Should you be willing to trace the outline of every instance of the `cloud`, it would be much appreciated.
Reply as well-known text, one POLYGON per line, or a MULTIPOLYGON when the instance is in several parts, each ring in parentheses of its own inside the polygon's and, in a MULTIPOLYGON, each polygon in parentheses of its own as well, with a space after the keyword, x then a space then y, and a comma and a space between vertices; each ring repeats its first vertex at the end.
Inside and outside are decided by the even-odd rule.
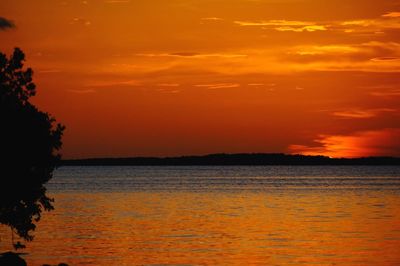
POLYGON ((270 20, 266 21, 234 21, 234 23, 240 26, 261 26, 265 29, 273 29, 277 31, 281 31, 304 32, 325 31, 327 30, 327 26, 323 25, 319 25, 314 22, 297 21, 281 20, 270 20))
POLYGON ((356 132, 350 135, 321 135, 316 139, 314 141, 316 145, 312 146, 302 145, 290 145, 289 150, 292 154, 315 155, 322 155, 332 157, 349 157, 347 158, 355 157, 378 156, 400 156, 400 128, 386 128, 388 129, 375 130, 356 132))
POLYGON ((265 46, 247 47, 228 50, 211 51, 203 52, 196 50, 156 51, 146 51, 113 58, 111 62, 111 67, 103 67, 105 72, 138 74, 136 73, 173 73, 179 75, 183 73, 197 73, 204 72, 225 75, 239 74, 284 73, 319 71, 356 71, 380 73, 397 73, 400 69, 400 48, 400 43, 387 41, 373 41, 361 43, 352 42, 348 43, 342 40, 334 40, 338 43, 329 44, 323 40, 324 44, 316 45, 302 44, 284 44, 270 48, 265 46))
POLYGON ((158 84, 157 85, 157 86, 164 87, 178 87, 181 85, 177 83, 160 83, 158 84))
POLYGON ((196 57, 201 55, 199 53, 187 52, 178 52, 169 54, 167 54, 171 56, 184 57, 196 57))
POLYGON ((400 17, 400 12, 390 12, 381 16, 383 17, 392 18, 396 18, 400 17))
POLYGON ((391 89, 393 90, 379 91, 374 91, 370 92, 370 95, 380 97, 395 97, 400 96, 400 89, 391 89))
POLYGON ((337 111, 332 113, 332 115, 343 118, 352 119, 356 118, 357 119, 363 119, 372 118, 386 112, 394 112, 398 111, 396 109, 388 108, 377 108, 375 109, 355 109, 343 111, 337 111))
POLYGON ((321 21, 317 22, 311 21, 283 20, 285 19, 277 20, 241 21, 238 20, 233 22, 233 23, 243 27, 260 27, 263 29, 267 29, 285 32, 305 32, 328 31, 362 34, 382 34, 390 30, 400 30, 400 12, 389 12, 379 17, 371 19, 348 20, 342 21, 338 20, 330 21, 321 21))
POLYGON ((269 20, 265 21, 235 21, 233 22, 241 26, 302 26, 313 25, 316 23, 302 21, 298 21, 280 20, 269 20))
POLYGON ((91 22, 88 20, 81 18, 73 18, 71 22, 69 23, 72 24, 76 24, 80 25, 89 26, 91 25, 91 22))
POLYGON ((376 20, 350 20, 352 21, 347 21, 341 22, 340 26, 341 25, 346 26, 358 26, 367 27, 372 25, 377 24, 376 20))
POLYGON ((356 47, 349 45, 342 45, 336 44, 338 45, 323 45, 315 46, 317 45, 309 46, 299 46, 292 48, 289 52, 289 54, 297 54, 302 56, 313 55, 335 54, 339 54, 354 53, 359 51, 360 50, 356 47))
POLYGON ((392 42, 384 42, 372 41, 367 43, 355 44, 316 45, 302 45, 287 48, 287 51, 282 54, 283 58, 288 62, 299 63, 298 67, 306 70, 311 69, 327 71, 354 71, 377 72, 398 72, 400 68, 400 43, 392 42))
POLYGON ((208 21, 221 21, 224 19, 217 17, 203 17, 205 18, 201 18, 201 20, 208 21))
POLYGON ((376 62, 383 61, 399 61, 400 59, 400 57, 375 57, 377 58, 373 58, 369 59, 372 61, 378 61, 376 62))
POLYGON ((290 49, 288 53, 308 56, 306 55, 332 55, 336 56, 342 54, 340 55, 351 54, 363 54, 368 55, 368 59, 379 61, 383 61, 398 60, 400 57, 400 43, 394 42, 384 42, 372 41, 359 44, 346 44, 324 45, 319 45, 297 46, 290 49))
POLYGON ((198 84, 193 86, 198 87, 203 87, 209 89, 214 89, 229 88, 233 88, 240 87, 240 84, 234 83, 217 83, 213 84, 198 84))
POLYGON ((0 31, 3 30, 5 30, 15 28, 15 24, 11 21, 5 18, 1 17, 0 18, 0 31))
POLYGON ((189 58, 208 58, 212 57, 227 58, 233 58, 244 57, 248 56, 244 54, 240 54, 220 53, 216 53, 204 54, 193 52, 175 52, 173 53, 148 53, 136 54, 136 56, 149 57, 168 57, 189 58))
POLYGON ((266 84, 262 83, 249 83, 246 85, 251 86, 263 86, 266 84))
POLYGON ((400 12, 392 12, 384 15, 379 18, 373 19, 359 20, 343 21, 339 23, 335 23, 335 28, 339 29, 342 27, 343 32, 352 33, 368 33, 379 34, 383 33, 388 30, 400 30, 400 12))
POLYGON ((307 25, 309 26, 299 27, 292 27, 288 26, 280 27, 275 28, 275 30, 280 31, 285 31, 302 32, 310 32, 321 31, 325 31, 328 29, 324 26, 320 25, 307 25))
POLYGON ((98 81, 89 83, 84 86, 86 87, 104 87, 123 86, 140 86, 140 82, 136 80, 128 80, 124 81, 98 81))

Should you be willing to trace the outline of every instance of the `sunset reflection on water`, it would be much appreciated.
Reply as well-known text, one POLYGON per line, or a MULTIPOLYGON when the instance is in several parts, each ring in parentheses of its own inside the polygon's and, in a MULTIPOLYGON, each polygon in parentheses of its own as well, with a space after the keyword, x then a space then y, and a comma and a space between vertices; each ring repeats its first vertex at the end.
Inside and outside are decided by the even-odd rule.
MULTIPOLYGON (((400 265, 400 189, 399 168, 307 167, 269 167, 137 168, 110 168, 70 168, 58 171, 49 189, 55 200, 55 210, 44 214, 35 233, 35 240, 27 244, 24 257, 29 265, 56 264, 63 262, 73 265, 384 265, 400 265)), ((0 228, 0 250, 9 249, 9 229, 0 228)))
POLYGON ((56 263, 64 261, 73 265, 144 265, 148 264, 201 265, 234 265, 262 264, 275 265, 397 265, 400 261, 400 228, 399 195, 374 193, 348 193, 345 198, 339 193, 275 193, 271 194, 257 193, 243 193, 239 194, 227 193, 156 193, 102 193, 56 194, 56 211, 45 216, 39 227, 35 241, 29 244, 27 259, 30 265, 40 265, 44 263, 56 263))

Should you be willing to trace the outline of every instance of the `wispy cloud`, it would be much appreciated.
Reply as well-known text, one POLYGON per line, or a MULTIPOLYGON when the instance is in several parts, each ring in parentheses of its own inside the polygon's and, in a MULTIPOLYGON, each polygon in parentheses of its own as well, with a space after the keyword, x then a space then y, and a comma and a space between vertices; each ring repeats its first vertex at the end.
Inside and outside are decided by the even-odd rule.
POLYGON ((392 42, 382 42, 372 41, 367 43, 355 44, 316 45, 295 46, 287 48, 285 60, 294 62, 295 63, 300 63, 299 67, 307 70, 309 66, 320 70, 331 71, 338 71, 342 70, 351 71, 382 72, 398 72, 400 68, 400 43, 392 42))
POLYGON ((201 20, 208 21, 221 21, 224 19, 217 17, 203 17, 205 18, 201 18, 201 20))
POLYGON ((284 31, 303 32, 326 31, 328 28, 324 25, 318 25, 317 23, 313 22, 300 21, 280 20, 269 20, 265 21, 234 21, 235 24, 242 26, 261 26, 264 28, 273 29, 277 31, 284 31))
POLYGON ((343 21, 339 23, 336 23, 335 28, 338 28, 342 27, 343 31, 349 33, 368 33, 381 34, 388 30, 400 30, 400 12, 392 12, 383 15, 379 18, 371 19, 357 20, 343 21))
POLYGON ((375 57, 377 58, 372 58, 369 60, 377 62, 388 61, 400 61, 400 57, 375 57))
POLYGON ((378 116, 383 113, 392 112, 396 112, 397 110, 396 109, 388 108, 377 108, 373 109, 356 109, 340 111, 336 111, 331 114, 335 116, 348 119, 363 119, 372 118, 378 116))
POLYGON ((387 13, 381 16, 391 18, 396 18, 400 17, 400 12, 388 12, 390 13, 387 13))
POLYGON ((279 20, 267 20, 251 21, 241 20, 233 21, 234 24, 245 27, 261 27, 259 28, 286 32, 305 32, 328 31, 332 31, 349 33, 368 34, 381 34, 388 30, 396 30, 400 29, 400 12, 389 12, 379 17, 371 19, 346 20, 326 21, 308 21, 286 20, 283 19, 279 20))
POLYGON ((340 45, 336 44, 338 45, 326 45, 300 46, 294 47, 287 53, 292 54, 296 54, 304 56, 311 55, 316 55, 333 54, 337 54, 354 53, 359 51, 360 50, 356 47, 349 45, 340 45))
POLYGON ((135 80, 127 80, 125 81, 99 81, 91 82, 86 84, 85 87, 105 87, 122 86, 140 86, 141 84, 139 81, 135 80))
POLYGON ((0 18, 0 31, 3 30, 12 29, 10 28, 15 28, 15 24, 11 21, 5 18, 1 17, 0 18))
POLYGON ((157 86, 164 87, 178 87, 181 85, 177 83, 160 83, 158 84, 157 85, 157 86))
POLYGON ((265 21, 237 21, 233 22, 241 26, 302 26, 315 25, 315 23, 302 21, 279 20, 278 20, 269 20, 265 21))
POLYGON ((233 58, 244 57, 248 56, 244 54, 240 54, 220 53, 213 53, 205 54, 193 52, 175 52, 173 53, 144 53, 136 54, 136 56, 149 57, 168 57, 189 58, 209 58, 213 57, 224 58, 233 58))
POLYGON ((201 87, 209 89, 214 89, 229 88, 233 88, 240 87, 240 84, 236 83, 216 83, 212 84, 198 84, 193 86, 197 87, 201 87))
POLYGON ((327 29, 325 26, 321 25, 307 25, 309 26, 300 27, 284 26, 275 28, 275 30, 280 31, 284 31, 301 32, 309 32, 322 31, 326 31, 327 29))
POLYGON ((400 96, 400 89, 393 89, 389 90, 379 90, 370 92, 370 95, 380 97, 396 97, 400 96))
POLYGON ((333 157, 348 157, 381 156, 400 156, 400 147, 399 143, 400 135, 400 128, 387 128, 387 129, 364 131, 358 132, 348 135, 321 135, 316 139, 314 140, 315 145, 311 146, 307 145, 289 145, 289 151, 294 154, 313 155, 323 155, 333 157))
POLYGON ((74 17, 70 23, 71 24, 75 24, 79 25, 90 26, 91 24, 92 23, 88 20, 81 18, 76 17, 75 19, 74 17))

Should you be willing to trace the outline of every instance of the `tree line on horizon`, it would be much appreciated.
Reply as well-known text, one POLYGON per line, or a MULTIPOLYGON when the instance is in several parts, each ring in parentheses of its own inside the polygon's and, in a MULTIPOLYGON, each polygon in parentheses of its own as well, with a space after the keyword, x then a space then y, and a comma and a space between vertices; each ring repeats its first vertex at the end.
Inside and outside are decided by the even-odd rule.
POLYGON ((400 158, 392 157, 374 157, 352 158, 331 158, 326 156, 296 155, 292 155, 280 153, 253 153, 225 154, 214 154, 195 156, 163 157, 142 157, 120 158, 102 158, 74 159, 64 160, 60 163, 65 166, 71 165, 80 166, 91 165, 95 166, 106 165, 155 165, 241 165, 400 165, 400 158))

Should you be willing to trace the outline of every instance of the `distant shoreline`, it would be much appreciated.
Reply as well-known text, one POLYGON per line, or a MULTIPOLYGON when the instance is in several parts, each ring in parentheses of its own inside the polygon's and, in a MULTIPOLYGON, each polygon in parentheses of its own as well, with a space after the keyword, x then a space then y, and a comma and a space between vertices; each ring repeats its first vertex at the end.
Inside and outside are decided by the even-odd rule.
POLYGON ((217 166, 230 165, 251 165, 255 166, 268 165, 400 165, 400 158, 394 157, 375 157, 353 158, 332 158, 324 156, 316 156, 294 155, 275 153, 243 153, 241 154, 213 154, 198 156, 164 157, 142 157, 120 158, 100 158, 74 159, 62 160, 61 166, 188 166, 213 165, 217 166))

